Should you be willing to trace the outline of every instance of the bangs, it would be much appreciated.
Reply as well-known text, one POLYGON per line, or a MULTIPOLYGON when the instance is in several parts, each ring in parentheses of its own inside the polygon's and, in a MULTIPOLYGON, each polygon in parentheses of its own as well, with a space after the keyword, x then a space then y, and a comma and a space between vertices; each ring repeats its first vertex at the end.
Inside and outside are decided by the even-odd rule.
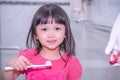
POLYGON ((52 12, 53 13, 47 12, 48 13, 44 12, 43 14, 39 15, 40 16, 36 19, 35 23, 36 22, 35 24, 37 25, 42 24, 49 24, 47 23, 52 24, 54 22, 60 24, 67 25, 65 24, 66 20, 65 22, 65 17, 64 17, 60 14, 52 12))

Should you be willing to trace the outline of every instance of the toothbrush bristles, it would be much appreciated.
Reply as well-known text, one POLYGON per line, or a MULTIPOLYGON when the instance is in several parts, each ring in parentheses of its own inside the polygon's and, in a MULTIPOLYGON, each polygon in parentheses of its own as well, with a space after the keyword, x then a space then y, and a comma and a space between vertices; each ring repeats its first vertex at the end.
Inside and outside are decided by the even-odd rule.
POLYGON ((46 66, 51 66, 52 65, 51 61, 46 61, 45 65, 46 63, 46 66))

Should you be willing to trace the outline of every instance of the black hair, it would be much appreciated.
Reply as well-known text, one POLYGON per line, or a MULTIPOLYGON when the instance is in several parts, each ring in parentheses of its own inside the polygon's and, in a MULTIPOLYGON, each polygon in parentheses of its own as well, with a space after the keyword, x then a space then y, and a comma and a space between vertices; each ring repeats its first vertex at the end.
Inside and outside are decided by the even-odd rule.
MULTIPOLYGON (((34 48, 35 47, 37 51, 36 54, 39 54, 40 50, 41 52, 42 47, 40 42, 35 38, 36 30, 37 25, 42 24, 47 24, 48 22, 48 18, 51 17, 52 17, 52 18, 55 22, 56 23, 63 24, 65 27, 65 35, 66 37, 59 47, 60 47, 60 50, 62 50, 66 52, 68 56, 67 62, 68 61, 70 56, 73 54, 74 54, 75 43, 74 40, 70 27, 70 22, 68 17, 66 13, 62 8, 55 4, 48 4, 41 6, 38 10, 33 17, 30 29, 28 33, 26 44, 28 48, 32 48, 34 44, 34 48)), ((64 58, 63 60, 65 61, 64 58)))

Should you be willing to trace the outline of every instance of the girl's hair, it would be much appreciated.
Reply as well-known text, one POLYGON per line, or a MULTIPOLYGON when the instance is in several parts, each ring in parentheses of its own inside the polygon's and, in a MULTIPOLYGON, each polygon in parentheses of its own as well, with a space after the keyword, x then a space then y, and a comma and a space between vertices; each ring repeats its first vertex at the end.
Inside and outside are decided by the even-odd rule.
POLYGON ((66 52, 67 53, 68 53, 69 58, 70 56, 70 55, 74 54, 75 43, 74 40, 70 27, 70 23, 68 17, 66 13, 62 8, 55 4, 47 4, 39 8, 37 12, 35 14, 33 18, 29 32, 27 38, 26 44, 28 48, 32 48, 33 46, 34 44, 34 46, 37 50, 37 53, 35 54, 39 54, 40 51, 42 47, 40 42, 35 38, 36 33, 36 29, 37 25, 42 24, 47 24, 48 22, 48 18, 51 17, 53 21, 54 20, 56 23, 63 24, 65 27, 65 35, 66 37, 59 47, 60 47, 60 50, 62 50, 66 52))

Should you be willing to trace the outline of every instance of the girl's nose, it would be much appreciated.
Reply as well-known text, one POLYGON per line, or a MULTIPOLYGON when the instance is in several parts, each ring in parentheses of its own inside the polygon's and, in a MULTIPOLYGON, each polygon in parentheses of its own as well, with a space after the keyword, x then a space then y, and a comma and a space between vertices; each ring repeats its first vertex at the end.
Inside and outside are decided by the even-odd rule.
POLYGON ((48 37, 54 37, 55 34, 53 30, 49 30, 48 35, 48 37))

